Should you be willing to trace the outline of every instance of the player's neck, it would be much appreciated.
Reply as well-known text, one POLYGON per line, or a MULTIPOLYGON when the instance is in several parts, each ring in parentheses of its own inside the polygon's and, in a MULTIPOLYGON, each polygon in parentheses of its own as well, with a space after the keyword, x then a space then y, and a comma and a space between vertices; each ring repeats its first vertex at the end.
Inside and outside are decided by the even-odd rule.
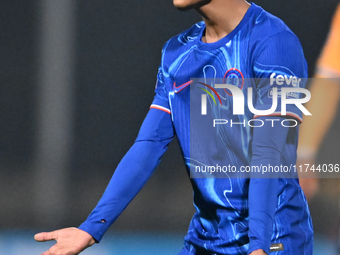
POLYGON ((205 34, 202 38, 202 42, 212 43, 217 41, 221 39, 227 35, 236 28, 243 18, 250 6, 250 4, 245 1, 241 0, 214 0, 198 9, 196 10, 202 15, 204 22, 205 20, 206 28, 205 34))

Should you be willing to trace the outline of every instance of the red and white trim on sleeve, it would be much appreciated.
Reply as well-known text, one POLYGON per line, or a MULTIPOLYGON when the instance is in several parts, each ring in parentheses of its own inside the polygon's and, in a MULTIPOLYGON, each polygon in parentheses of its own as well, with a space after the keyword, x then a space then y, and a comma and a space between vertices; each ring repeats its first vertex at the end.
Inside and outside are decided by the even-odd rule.
POLYGON ((281 112, 275 112, 269 115, 255 115, 254 118, 255 119, 259 117, 275 116, 280 117, 285 117, 289 116, 294 118, 298 120, 301 124, 303 120, 302 119, 300 116, 293 112, 288 112, 287 110, 286 115, 281 115, 281 112))
POLYGON ((150 106, 150 109, 157 109, 165 112, 169 114, 171 114, 171 111, 169 109, 162 106, 157 105, 153 104, 150 106))

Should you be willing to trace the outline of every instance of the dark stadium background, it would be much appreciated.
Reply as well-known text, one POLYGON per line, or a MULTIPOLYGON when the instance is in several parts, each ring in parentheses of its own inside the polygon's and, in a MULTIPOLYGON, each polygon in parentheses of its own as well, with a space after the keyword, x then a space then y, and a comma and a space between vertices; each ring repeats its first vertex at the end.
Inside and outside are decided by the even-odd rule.
MULTIPOLYGON (((95 206, 119 161, 133 143, 143 119, 153 98, 153 93, 162 45, 170 38, 201 19, 195 11, 183 12, 177 11, 172 5, 172 1, 142 0, 119 1, 91 0, 58 0, 59 4, 71 1, 71 12, 66 29, 71 28, 66 41, 70 44, 65 64, 66 68, 67 86, 64 91, 53 92, 53 81, 50 88, 56 99, 60 98, 59 104, 64 108, 62 116, 54 116, 54 109, 45 107, 42 89, 44 78, 43 43, 45 22, 43 5, 56 0, 3 0, 0 4, 0 202, 0 240, 12 240, 20 236, 27 236, 37 230, 51 230, 68 226, 78 226, 95 206), (48 109, 46 115, 53 120, 57 117, 56 128, 61 127, 66 133, 57 133, 62 137, 53 137, 57 143, 43 141, 41 115, 44 109, 48 109), (63 116, 67 119, 63 127, 63 116)), ((173 141, 156 172, 110 230, 119 233, 146 233, 179 234, 179 248, 194 210, 192 203, 192 192, 177 143, 173 141)), ((316 61, 328 32, 332 15, 338 2, 337 0, 257 0, 256 3, 285 21, 301 40, 309 67, 309 76, 312 77, 316 61)), ((334 240, 339 227, 338 198, 331 189, 313 200, 310 205, 317 234, 329 241, 334 240)), ((325 141, 318 159, 320 162, 339 163, 339 121, 336 122, 325 141)), ((52 68, 47 79, 57 79, 58 71, 52 68)), ((42 247, 30 240, 24 243, 29 246, 42 247)), ((57 21, 61 9, 53 9, 57 21)), ((4 254, 5 245, 0 245, 0 254, 4 254)), ((327 184, 333 180, 321 180, 327 184)))

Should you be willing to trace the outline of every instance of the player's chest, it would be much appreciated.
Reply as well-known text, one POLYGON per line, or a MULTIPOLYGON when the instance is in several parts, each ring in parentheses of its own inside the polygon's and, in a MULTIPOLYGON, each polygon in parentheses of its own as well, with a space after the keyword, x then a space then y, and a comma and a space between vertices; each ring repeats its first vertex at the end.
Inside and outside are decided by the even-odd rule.
POLYGON ((185 97, 189 96, 190 87, 196 86, 199 83, 205 83, 202 85, 214 88, 216 84, 221 84, 221 83, 234 85, 242 90, 246 89, 244 85, 245 83, 245 79, 253 76, 253 66, 247 51, 243 51, 243 52, 235 50, 226 47, 214 52, 210 52, 194 50, 180 57, 169 66, 169 79, 167 84, 168 90, 173 96, 180 97, 185 97))

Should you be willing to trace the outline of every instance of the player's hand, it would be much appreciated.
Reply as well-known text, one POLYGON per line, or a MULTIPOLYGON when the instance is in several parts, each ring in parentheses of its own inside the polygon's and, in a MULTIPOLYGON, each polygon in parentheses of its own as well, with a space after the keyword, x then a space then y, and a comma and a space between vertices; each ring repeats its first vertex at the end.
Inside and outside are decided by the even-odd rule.
POLYGON ((250 255, 267 255, 267 253, 266 253, 261 249, 257 250, 256 250, 249 254, 250 255))
POLYGON ((94 244, 96 242, 91 235, 84 231, 77 228, 66 228, 50 232, 44 232, 36 234, 34 237, 35 240, 41 242, 55 240, 57 243, 48 250, 40 255, 74 255, 78 254, 88 247, 94 244))
POLYGON ((299 181, 300 185, 304 192, 306 198, 309 203, 318 191, 319 189, 319 179, 317 178, 300 178, 299 181))
MULTIPOLYGON (((310 171, 306 173, 307 172, 303 171, 299 173, 299 182, 302 189, 308 202, 310 202, 315 195, 318 192, 319 188, 319 179, 316 171, 315 173, 310 171)), ((298 152, 298 156, 296 165, 298 166, 300 165, 305 166, 305 164, 307 164, 311 165, 315 164, 315 158, 313 157, 301 157, 298 152)))

